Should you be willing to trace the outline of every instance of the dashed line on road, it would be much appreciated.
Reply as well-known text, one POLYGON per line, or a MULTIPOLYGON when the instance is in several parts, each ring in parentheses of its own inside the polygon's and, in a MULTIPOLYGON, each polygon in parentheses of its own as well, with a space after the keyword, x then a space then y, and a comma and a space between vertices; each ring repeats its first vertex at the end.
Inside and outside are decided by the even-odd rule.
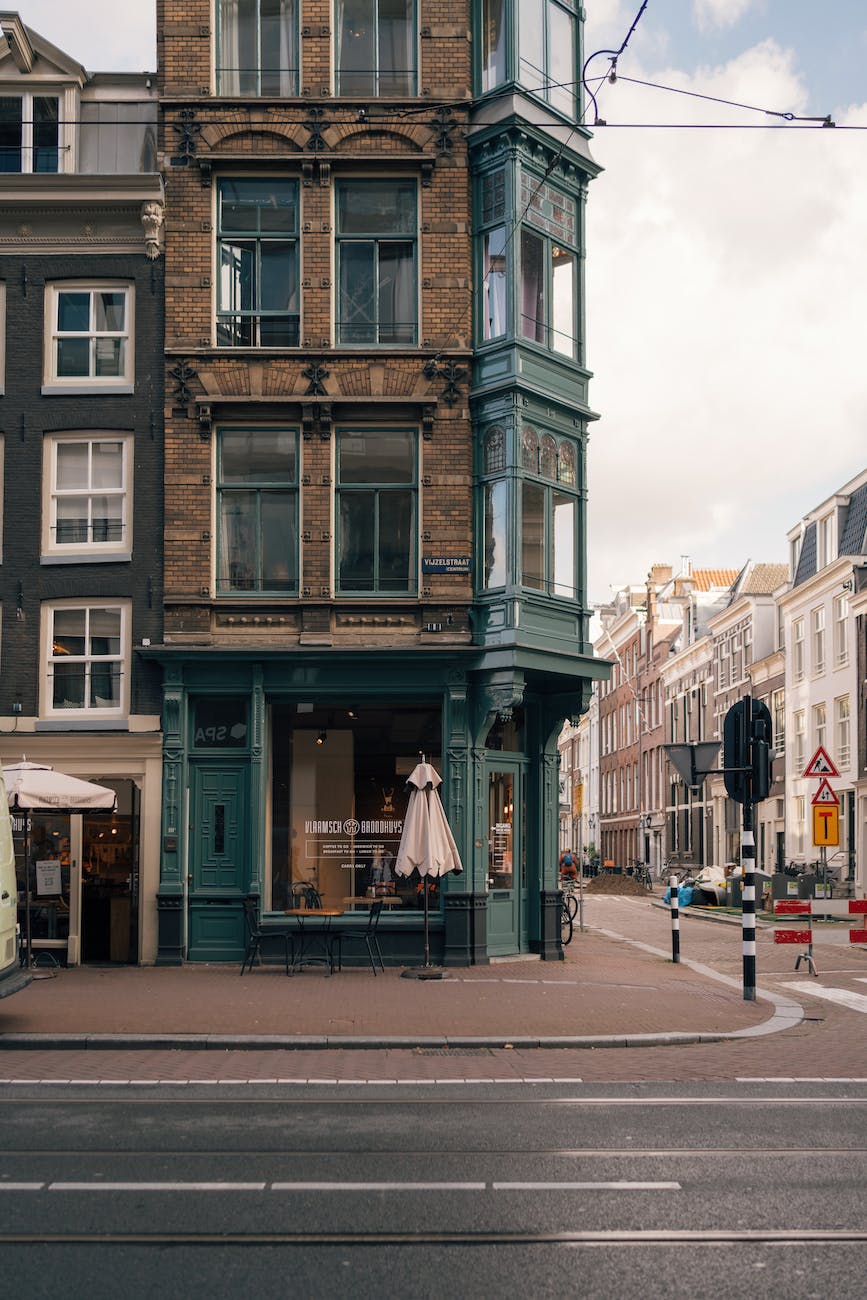
POLYGON ((515 1075, 509 1077, 389 1078, 339 1079, 301 1076, 270 1079, 230 1078, 209 1079, 195 1078, 166 1079, 162 1078, 95 1078, 91 1079, 23 1078, 0 1078, 0 1085, 52 1086, 57 1085, 120 1087, 255 1086, 318 1086, 334 1087, 355 1086, 414 1086, 526 1084, 531 1085, 564 1085, 583 1084, 583 1078, 574 1076, 544 1077, 515 1075))

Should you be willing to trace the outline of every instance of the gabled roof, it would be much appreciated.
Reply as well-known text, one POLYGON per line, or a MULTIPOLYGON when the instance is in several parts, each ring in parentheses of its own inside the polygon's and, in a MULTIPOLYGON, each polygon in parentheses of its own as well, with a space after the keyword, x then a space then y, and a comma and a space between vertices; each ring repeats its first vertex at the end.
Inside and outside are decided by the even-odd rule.
POLYGON ((88 74, 83 65, 55 46, 22 22, 17 11, 0 11, 0 79, 5 82, 25 79, 29 77, 42 78, 56 76, 58 80, 76 82, 82 86, 88 81, 88 74))
POLYGON ((739 571, 735 569, 694 569, 691 576, 694 590, 706 592, 716 589, 727 589, 735 582, 739 571))

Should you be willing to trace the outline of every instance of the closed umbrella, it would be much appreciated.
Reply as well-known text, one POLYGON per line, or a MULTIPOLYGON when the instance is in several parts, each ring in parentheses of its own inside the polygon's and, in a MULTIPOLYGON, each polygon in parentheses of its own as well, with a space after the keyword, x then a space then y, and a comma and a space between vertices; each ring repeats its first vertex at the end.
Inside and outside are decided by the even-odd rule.
POLYGON ((2 768, 9 808, 25 814, 25 903, 27 962, 29 968, 32 961, 30 913, 30 816, 33 811, 75 812, 114 811, 116 804, 116 793, 112 789, 59 772, 49 766, 29 762, 23 757, 21 762, 2 768))
POLYGON ((458 850, 438 793, 441 778, 432 765, 423 760, 408 777, 409 800, 395 866, 397 874, 408 877, 416 870, 421 880, 424 900, 424 963, 422 967, 404 970, 403 976, 421 978, 442 978, 442 971, 431 966, 429 940, 429 912, 428 881, 452 872, 459 874, 463 870, 458 850))

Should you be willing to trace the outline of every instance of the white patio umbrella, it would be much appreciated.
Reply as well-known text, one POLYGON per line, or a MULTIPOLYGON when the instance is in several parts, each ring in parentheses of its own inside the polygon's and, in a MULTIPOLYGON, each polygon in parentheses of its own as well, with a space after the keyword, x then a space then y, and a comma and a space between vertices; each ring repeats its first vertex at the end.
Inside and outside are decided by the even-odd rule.
POLYGON ((30 835, 31 813, 35 811, 76 813, 105 811, 112 812, 116 809, 116 793, 112 789, 59 772, 47 765, 30 763, 23 756, 21 762, 2 768, 8 804, 11 810, 23 813, 25 822, 24 860, 25 866, 25 906, 27 963, 29 968, 32 961, 30 906, 30 835))
POLYGON ((422 967, 404 970, 403 976, 421 978, 442 978, 442 971, 432 967, 430 961, 428 880, 440 878, 449 872, 461 873, 463 869, 458 850, 438 793, 441 779, 434 767, 423 759, 406 780, 410 790, 406 816, 395 865, 396 874, 409 877, 415 869, 421 877, 424 901, 424 963, 422 967))

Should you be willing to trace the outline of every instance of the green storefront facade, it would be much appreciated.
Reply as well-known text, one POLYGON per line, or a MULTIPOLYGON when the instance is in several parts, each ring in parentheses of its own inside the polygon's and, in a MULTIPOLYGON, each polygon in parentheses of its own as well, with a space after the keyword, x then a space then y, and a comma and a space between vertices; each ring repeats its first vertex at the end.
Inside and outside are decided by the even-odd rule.
POLYGON ((387 962, 417 962, 422 950, 422 913, 417 881, 397 882, 389 873, 406 805, 405 778, 422 752, 443 774, 443 801, 464 863, 464 874, 446 879, 432 900, 431 957, 450 966, 485 962, 492 956, 534 951, 547 959, 560 957, 557 905, 557 737, 565 714, 580 712, 588 677, 575 677, 574 656, 558 678, 543 654, 491 654, 470 646, 464 651, 296 653, 162 651, 165 679, 164 734, 164 825, 161 880, 158 899, 159 962, 240 961, 244 945, 243 897, 255 895, 265 916, 292 905, 291 885, 310 880, 328 905, 353 910, 375 893, 386 860, 383 894, 391 902, 379 930, 387 962))

